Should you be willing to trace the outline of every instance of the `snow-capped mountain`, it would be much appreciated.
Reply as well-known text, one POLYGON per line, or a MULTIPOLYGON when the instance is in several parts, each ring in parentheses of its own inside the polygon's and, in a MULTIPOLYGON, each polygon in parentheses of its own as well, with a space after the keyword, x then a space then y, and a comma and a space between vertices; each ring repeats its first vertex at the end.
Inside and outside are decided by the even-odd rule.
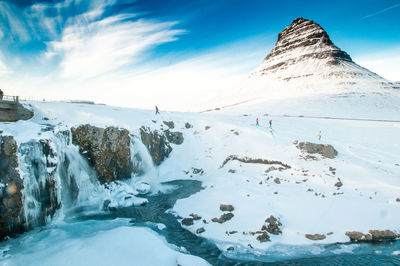
POLYGON ((293 85, 299 87, 312 88, 324 84, 330 87, 354 89, 373 88, 393 88, 397 85, 388 81, 376 74, 358 65, 351 59, 350 55, 343 51, 334 44, 325 30, 319 25, 313 21, 302 18, 297 18, 287 27, 279 33, 277 42, 274 47, 256 70, 249 75, 250 79, 254 78, 265 77, 285 82, 289 85, 293 85))
POLYGON ((309 105, 314 107, 319 115, 361 118, 368 118, 385 119, 397 117, 399 110, 397 102, 400 98, 400 84, 389 81, 365 68, 361 67, 353 61, 349 54, 339 48, 334 44, 325 30, 315 22, 302 18, 297 18, 291 24, 278 34, 277 42, 270 52, 256 69, 231 88, 216 100, 216 107, 228 108, 235 107, 240 113, 242 108, 237 106, 246 105, 245 109, 257 110, 266 113, 275 114, 311 115, 309 105), (345 111, 351 106, 352 112, 345 111))

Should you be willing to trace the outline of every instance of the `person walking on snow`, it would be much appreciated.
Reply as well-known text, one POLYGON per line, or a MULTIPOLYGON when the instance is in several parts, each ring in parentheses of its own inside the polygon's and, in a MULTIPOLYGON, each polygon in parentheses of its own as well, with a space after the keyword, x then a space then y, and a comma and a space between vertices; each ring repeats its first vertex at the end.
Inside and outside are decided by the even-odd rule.
POLYGON ((155 106, 155 112, 156 116, 158 114, 160 114, 159 110, 157 106, 155 106))
POLYGON ((320 130, 317 136, 320 141, 321 139, 321 135, 322 137, 321 132, 320 130))
POLYGON ((256 126, 259 126, 259 120, 257 116, 256 121, 256 126))
POLYGON ((0 100, 2 100, 4 96, 4 94, 2 90, 0 88, 0 100))
POLYGON ((269 120, 269 127, 272 128, 272 120, 269 120))

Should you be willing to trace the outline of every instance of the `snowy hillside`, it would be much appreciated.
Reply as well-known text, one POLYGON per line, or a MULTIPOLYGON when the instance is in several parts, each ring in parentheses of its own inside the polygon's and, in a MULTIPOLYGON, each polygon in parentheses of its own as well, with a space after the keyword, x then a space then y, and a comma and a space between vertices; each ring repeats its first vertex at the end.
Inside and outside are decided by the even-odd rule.
MULTIPOLYGON (((179 199, 169 212, 173 213, 183 228, 216 244, 226 257, 262 260, 276 260, 313 255, 326 255, 362 249, 363 245, 327 247, 322 244, 351 241, 347 232, 359 232, 368 236, 370 230, 389 230, 394 234, 400 233, 400 171, 399 160, 400 148, 397 138, 400 134, 400 122, 359 121, 305 118, 301 117, 265 116, 254 108, 200 114, 162 112, 160 116, 149 111, 94 105, 66 103, 31 102, 35 115, 33 119, 10 124, 1 124, 2 136, 12 135, 19 145, 33 140, 50 139, 51 145, 60 145, 54 137, 60 132, 88 123, 102 128, 113 126, 129 130, 133 140, 132 152, 144 155, 140 138, 139 128, 144 126, 161 131, 172 127, 168 121, 173 121, 173 130, 183 133, 183 143, 179 145, 171 144, 172 151, 159 166, 147 166, 144 175, 134 174, 129 180, 112 182, 105 187, 87 176, 96 174, 79 165, 87 164, 74 145, 64 146, 58 153, 66 149, 75 159, 74 173, 79 187, 79 200, 75 207, 88 209, 84 213, 103 215, 114 211, 102 208, 106 198, 117 208, 150 204, 152 200, 139 193, 144 180, 164 192, 172 189, 156 183, 174 180, 198 180, 202 182, 203 189, 190 197, 179 199), (305 141, 320 144, 330 144, 337 152, 337 156, 326 156, 304 152, 295 145, 305 141), (274 223, 265 222, 271 216, 278 220, 274 223), (255 125, 256 116, 260 121, 260 126, 255 125), (316 135, 322 130, 321 141, 316 135), (272 118, 272 130, 267 124, 272 118), (271 226, 274 230, 265 229, 271 226)), ((16 250, 36 244, 28 238, 21 242, 5 242, 7 252, 6 261, 17 265, 36 256, 35 252, 20 254, 16 250)), ((49 223, 59 223, 74 216, 70 206, 61 198, 61 207, 49 223)), ((116 235, 128 233, 124 223, 116 223, 109 235, 117 242, 116 235)), ((24 178, 25 189, 33 181, 24 165, 24 158, 20 157, 20 172, 24 178)), ((107 241, 108 237, 99 235, 78 241, 107 241)), ((132 236, 149 234, 144 231, 133 232, 132 236)), ((29 197, 28 191, 23 190, 24 197, 29 197)), ((319 115, 311 109, 309 115, 319 115)), ((97 250, 82 250, 92 254, 97 250)), ((67 241, 64 236, 59 241, 67 241)))

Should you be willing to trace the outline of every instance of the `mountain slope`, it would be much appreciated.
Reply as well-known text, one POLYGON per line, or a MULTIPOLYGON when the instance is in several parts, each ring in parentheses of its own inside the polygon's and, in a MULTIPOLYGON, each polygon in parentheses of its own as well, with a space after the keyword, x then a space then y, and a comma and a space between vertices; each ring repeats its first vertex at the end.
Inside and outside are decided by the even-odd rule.
POLYGON ((319 25, 313 21, 302 18, 297 18, 291 24, 278 34, 278 39, 274 47, 258 67, 245 78, 229 91, 229 96, 220 101, 222 106, 257 100, 266 100, 288 98, 310 95, 333 95, 354 93, 361 94, 381 93, 385 94, 390 93, 398 94, 399 84, 387 80, 355 63, 348 54, 340 49, 333 43, 325 30, 319 25))

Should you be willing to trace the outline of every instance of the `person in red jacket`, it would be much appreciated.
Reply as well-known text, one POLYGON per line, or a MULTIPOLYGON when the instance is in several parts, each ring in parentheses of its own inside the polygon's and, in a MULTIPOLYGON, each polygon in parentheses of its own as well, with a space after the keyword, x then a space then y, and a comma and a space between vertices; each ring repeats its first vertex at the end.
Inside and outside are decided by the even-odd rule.
POLYGON ((256 126, 259 126, 259 120, 257 116, 256 121, 256 126))

